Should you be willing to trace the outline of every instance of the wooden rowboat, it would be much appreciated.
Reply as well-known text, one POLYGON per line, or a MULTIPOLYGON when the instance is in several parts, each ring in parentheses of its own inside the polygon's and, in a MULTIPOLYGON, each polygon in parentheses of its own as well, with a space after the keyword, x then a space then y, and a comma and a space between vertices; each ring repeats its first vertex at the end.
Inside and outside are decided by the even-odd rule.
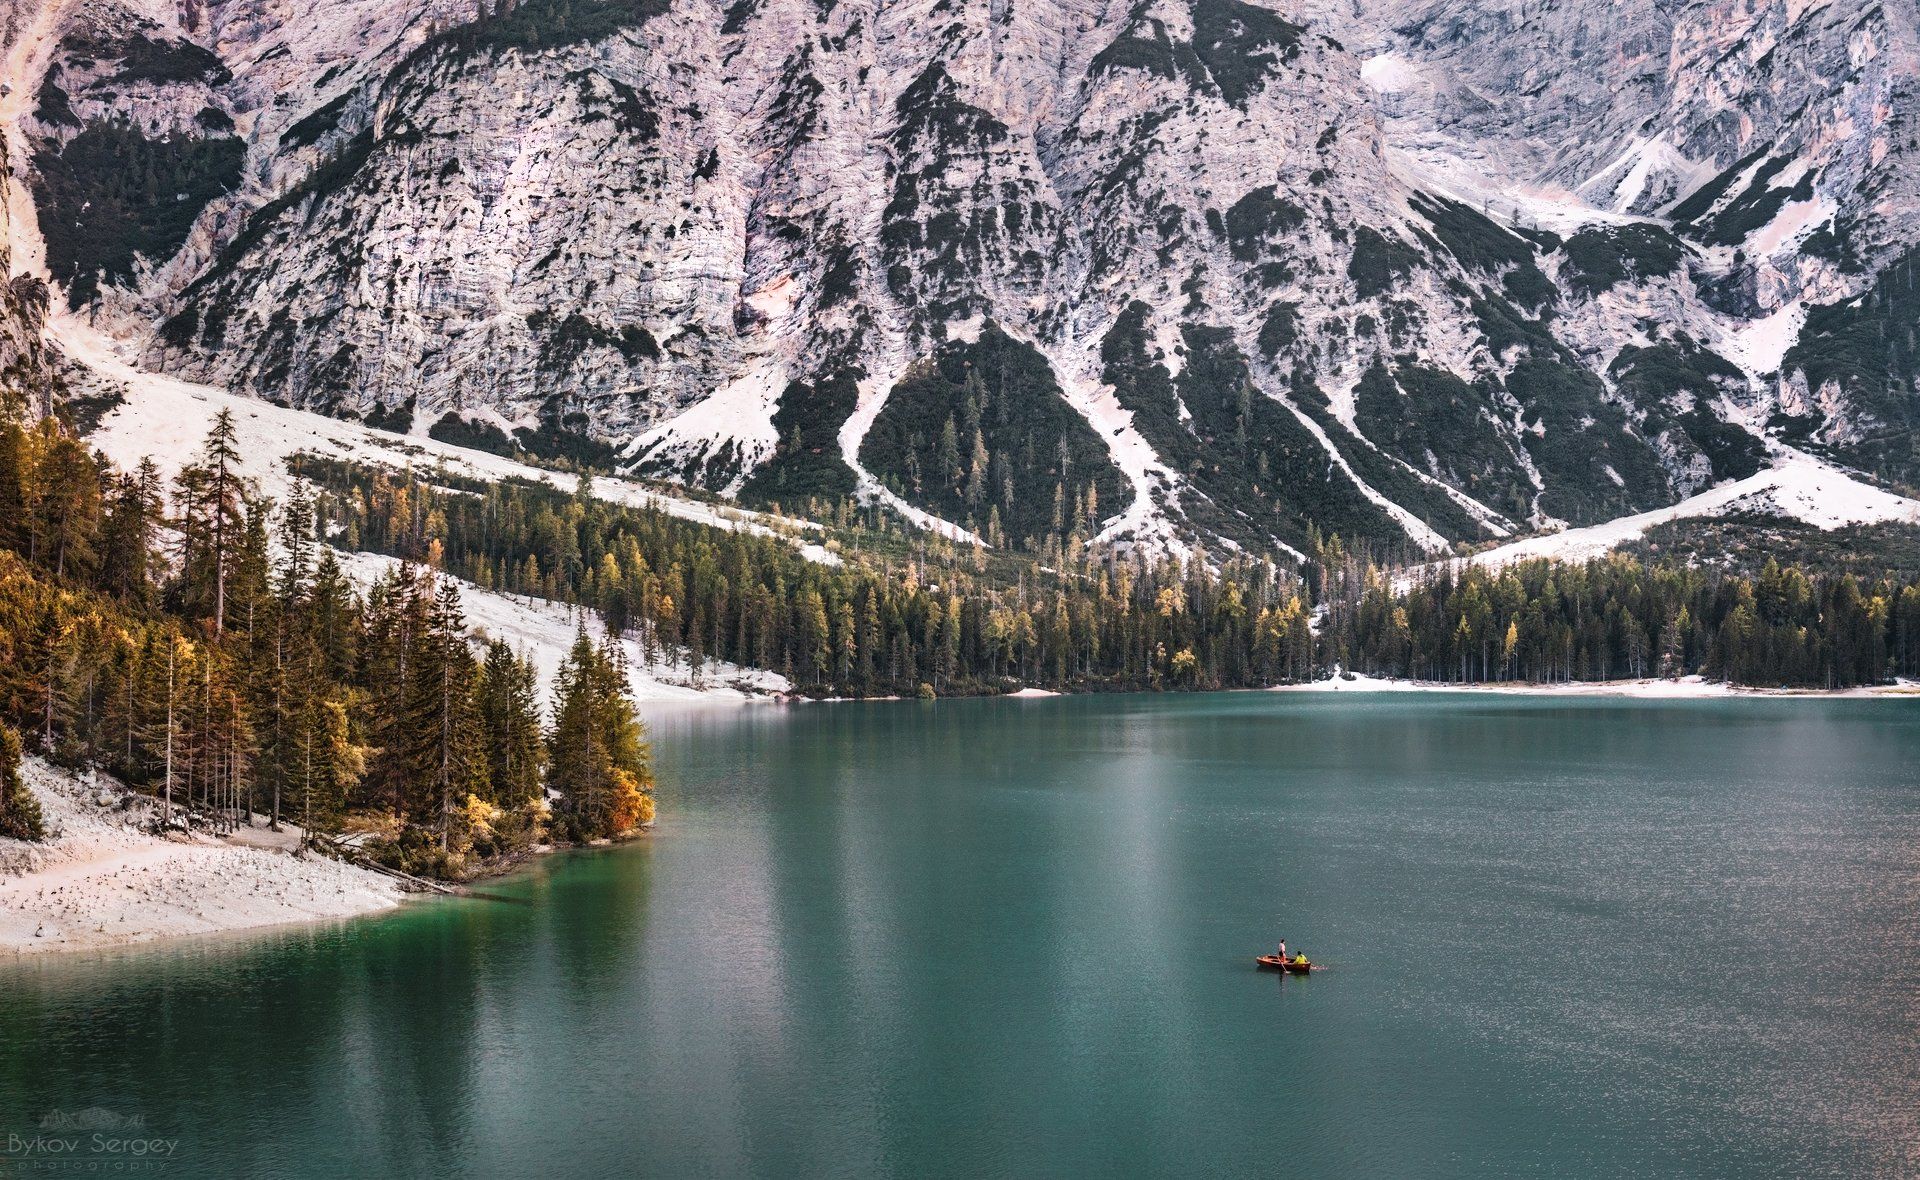
POLYGON ((1255 958, 1259 970, 1282 971, 1293 974, 1308 974, 1318 966, 1310 963, 1296 963, 1289 960, 1283 960, 1275 955, 1262 955, 1255 958))

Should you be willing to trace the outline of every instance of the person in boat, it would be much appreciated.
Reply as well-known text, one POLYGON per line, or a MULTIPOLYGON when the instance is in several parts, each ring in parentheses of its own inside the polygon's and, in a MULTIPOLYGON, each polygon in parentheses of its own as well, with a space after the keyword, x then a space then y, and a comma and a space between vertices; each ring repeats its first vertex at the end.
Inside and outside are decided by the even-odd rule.
POLYGON ((1286 961, 1287 957, 1286 940, 1281 938, 1278 944, 1278 957, 1282 962, 1286 961))
POLYGON ((1296 954, 1293 963, 1300 966, 1310 966, 1308 957, 1302 952, 1296 954))

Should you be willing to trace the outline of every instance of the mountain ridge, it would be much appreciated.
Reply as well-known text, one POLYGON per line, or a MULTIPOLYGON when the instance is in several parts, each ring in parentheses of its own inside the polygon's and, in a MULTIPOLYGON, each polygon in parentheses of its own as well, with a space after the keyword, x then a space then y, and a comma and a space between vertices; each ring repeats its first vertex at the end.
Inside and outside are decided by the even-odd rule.
POLYGON ((1020 546, 1221 544, 1290 557, 1318 530, 1424 553, 1655 510, 1757 470, 1784 441, 1911 487, 1917 470, 1912 347, 1883 325, 1910 321, 1900 269, 1916 236, 1903 168, 1915 62, 1912 20, 1880 3, 1844 19, 1825 3, 1630 5, 1607 27, 1597 5, 1309 4, 1291 8, 1229 0, 1017 4, 605 3, 534 0, 479 17, 443 4, 330 0, 296 28, 263 1, 76 0, 18 117, 15 164, 50 223, 113 200, 136 241, 47 241, 61 293, 159 369, 279 401, 472 445, 596 463, 770 503, 862 494, 949 535, 1020 546), (1031 426, 978 428, 984 364, 1031 426), (133 161, 154 182, 102 186, 107 164, 133 161))

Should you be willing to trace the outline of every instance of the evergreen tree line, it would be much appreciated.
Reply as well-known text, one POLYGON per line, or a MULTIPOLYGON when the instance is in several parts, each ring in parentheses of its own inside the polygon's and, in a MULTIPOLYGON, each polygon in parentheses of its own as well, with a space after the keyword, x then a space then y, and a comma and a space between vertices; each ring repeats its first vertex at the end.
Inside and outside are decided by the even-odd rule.
POLYGON ((1535 560, 1499 569, 1444 570, 1423 582, 1399 588, 1381 571, 1350 562, 1336 572, 1319 650, 1323 663, 1374 675, 1464 683, 1586 681, 1698 675, 1742 685, 1838 689, 1884 682, 1893 677, 1920 677, 1920 582, 1911 577, 1811 573, 1770 560, 1754 575, 1616 555, 1577 565, 1535 560))
MULTIPOLYGON (((921 536, 914 551, 854 553, 838 567, 807 560, 787 539, 722 530, 596 499, 586 478, 572 495, 530 480, 489 485, 376 471, 328 461, 314 472, 351 543, 444 568, 488 588, 582 605, 598 612, 612 633, 637 635, 649 658, 685 656, 698 672, 713 660, 785 673, 801 692, 857 696, 996 693, 1021 684, 1068 690, 1256 688, 1350 669, 1376 675, 1456 682, 1609 680, 1698 674, 1739 684, 1840 688, 1920 675, 1920 585, 1912 576, 1811 573, 1771 562, 1755 575, 1617 555, 1579 565, 1536 560, 1499 570, 1441 568, 1422 578, 1395 574, 1334 538, 1310 529, 1304 577, 1245 557, 1221 562, 1053 551, 1047 564, 988 565, 980 551, 921 536)), ((863 536, 844 511, 834 515, 844 536, 863 536)))
POLYGON ((535 671, 526 659, 498 640, 476 653, 454 581, 402 563, 358 594, 320 534, 313 503, 302 485, 277 509, 240 476, 233 421, 221 413, 199 457, 168 484, 149 461, 132 473, 118 472, 53 421, 0 423, 0 719, 21 731, 0 753, 0 834, 36 829, 19 818, 16 753, 21 741, 64 766, 102 768, 157 796, 155 824, 229 830, 262 814, 270 825, 296 821, 307 832, 366 831, 369 851, 408 871, 460 876, 481 859, 551 838, 586 840, 621 834, 653 819, 648 755, 618 653, 580 636, 557 678, 554 726, 543 728, 535 671))
POLYGON ((532 480, 491 484, 370 469, 328 460, 309 460, 305 472, 322 487, 330 524, 352 545, 442 568, 487 589, 581 605, 596 612, 612 634, 636 637, 647 659, 687 659, 696 675, 713 673, 713 662, 781 672, 803 693, 850 696, 991 694, 1024 684, 1076 690, 1243 687, 1308 677, 1314 667, 1308 588, 1296 576, 1262 560, 1234 558, 1222 563, 1052 549, 1058 568, 1030 560, 989 567, 984 551, 917 534, 910 550, 856 553, 837 566, 807 559, 788 538, 721 529, 676 518, 657 508, 619 506, 595 497, 586 476, 572 494, 532 480))

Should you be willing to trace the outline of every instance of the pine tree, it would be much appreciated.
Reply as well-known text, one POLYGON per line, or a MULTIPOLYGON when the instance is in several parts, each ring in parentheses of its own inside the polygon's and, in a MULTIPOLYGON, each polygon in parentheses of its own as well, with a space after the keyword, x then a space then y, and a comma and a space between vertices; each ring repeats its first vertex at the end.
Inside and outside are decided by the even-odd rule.
POLYGON ((101 532, 101 565, 99 577, 100 588, 136 609, 145 610, 152 605, 157 534, 164 509, 158 472, 151 459, 144 459, 135 474, 116 478, 101 532))
POLYGON ((11 726, 0 725, 0 836, 18 840, 38 841, 45 837, 43 817, 37 800, 25 784, 20 773, 22 754, 20 736, 11 726))
POLYGON ((105 708, 110 684, 113 630, 108 620, 90 609, 75 615, 69 622, 63 634, 54 669, 56 695, 54 757, 64 765, 84 766, 96 764, 103 754, 105 708))
POLYGON ((431 594, 431 605, 418 632, 409 694, 405 705, 403 742, 404 764, 414 785, 407 817, 417 824, 437 831, 441 852, 451 850, 454 806, 470 794, 485 796, 487 764, 481 748, 481 727, 474 697, 478 670, 468 645, 457 585, 444 577, 436 589, 430 581, 422 595, 431 594))
POLYGON ((188 612, 208 618, 215 636, 222 635, 227 623, 228 590, 239 543, 246 529, 245 485, 240 475, 236 429, 231 411, 222 409, 216 417, 198 462, 183 469, 176 481, 181 547, 181 600, 188 612))
POLYGON ((314 832, 331 827, 365 770, 366 748, 353 741, 348 708, 342 701, 311 692, 300 695, 295 723, 294 758, 290 776, 291 798, 306 840, 310 841, 314 832))
POLYGON ((229 628, 237 628, 250 637, 256 629, 272 622, 268 608, 272 600, 274 571, 268 534, 268 521, 272 513, 270 501, 247 497, 242 501, 243 515, 241 532, 237 540, 225 596, 225 615, 229 628))
POLYGON ((582 630, 557 676, 554 725, 549 740, 548 787, 560 795, 565 821, 574 838, 586 840, 621 836, 653 820, 651 753, 626 686, 625 670, 616 657, 595 645, 582 630))
POLYGON ((180 746, 180 689, 185 680, 182 666, 193 653, 192 645, 169 636, 164 654, 164 681, 159 676, 161 661, 155 661, 153 686, 165 685, 157 707, 149 705, 147 711, 152 721, 162 727, 158 740, 149 737, 146 744, 161 751, 159 759, 162 803, 159 825, 163 831, 172 824, 175 795, 176 767, 176 747, 180 746))
POLYGON ((35 501, 32 463, 27 432, 10 414, 0 418, 0 546, 10 549, 31 561, 35 501))
POLYGON ((404 814, 413 766, 408 760, 410 744, 403 705, 414 697, 413 663, 418 636, 425 626, 425 601, 415 569, 403 561, 373 584, 366 607, 359 680, 368 689, 362 703, 365 729, 372 743, 367 773, 362 784, 369 803, 379 803, 395 814, 404 814))
POLYGON ((364 614, 332 548, 322 547, 307 595, 306 628, 321 658, 321 675, 330 682, 343 683, 351 677, 357 660, 364 614))
POLYGON ((266 592, 264 573, 253 570, 264 559, 252 553, 256 543, 265 544, 259 525, 263 512, 250 511, 244 583, 253 589, 254 603, 244 611, 251 649, 247 664, 247 676, 260 737, 259 783, 268 791, 269 828, 279 831, 284 802, 297 780, 304 783, 312 773, 311 730, 313 715, 326 689, 309 610, 311 503, 297 482, 283 518, 282 539, 285 553, 272 594, 266 592))
POLYGON ((512 808, 536 800, 540 794, 544 749, 542 740, 536 674, 532 662, 517 655, 505 641, 496 639, 489 643, 480 672, 478 704, 483 749, 485 753, 490 802, 512 808))
POLYGON ((101 510, 98 471, 84 444, 53 427, 49 421, 44 427, 35 477, 38 492, 32 525, 39 562, 58 578, 90 582, 95 569, 101 510))

